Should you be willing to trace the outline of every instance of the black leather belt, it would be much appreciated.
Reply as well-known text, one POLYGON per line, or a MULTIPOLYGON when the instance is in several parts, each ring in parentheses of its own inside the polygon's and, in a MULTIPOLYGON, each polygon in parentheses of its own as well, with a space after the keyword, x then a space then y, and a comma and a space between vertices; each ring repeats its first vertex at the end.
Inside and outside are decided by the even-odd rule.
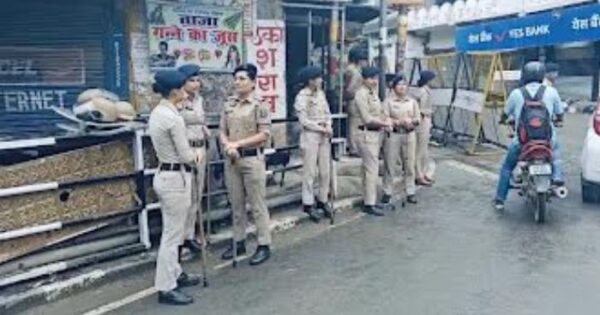
POLYGON ((377 132, 381 131, 381 128, 377 127, 370 127, 362 125, 362 126, 357 127, 360 129, 358 130, 366 131, 364 130, 369 131, 377 131, 377 132))
POLYGON ((205 139, 201 139, 199 140, 190 140, 189 143, 192 148, 201 148, 205 146, 206 144, 206 143, 205 139))
POLYGON ((252 148, 239 148, 238 151, 240 155, 240 157, 253 157, 257 156, 263 152, 263 150, 262 149, 252 148))
POLYGON ((186 172, 192 172, 193 168, 190 166, 186 164, 176 163, 171 164, 167 163, 160 165, 160 170, 165 171, 179 171, 183 169, 186 172))
POLYGON ((414 131, 414 129, 409 130, 402 128, 394 128, 393 131, 394 133, 403 134, 408 134, 414 131))

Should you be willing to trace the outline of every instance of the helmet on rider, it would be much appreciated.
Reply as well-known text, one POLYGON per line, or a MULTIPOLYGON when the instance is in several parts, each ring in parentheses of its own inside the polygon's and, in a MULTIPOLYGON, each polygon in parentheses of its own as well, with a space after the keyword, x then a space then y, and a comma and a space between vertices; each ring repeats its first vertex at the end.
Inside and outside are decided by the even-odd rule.
POLYGON ((536 61, 532 61, 525 64, 522 71, 522 84, 525 85, 534 82, 542 83, 545 77, 546 71, 544 64, 536 61))

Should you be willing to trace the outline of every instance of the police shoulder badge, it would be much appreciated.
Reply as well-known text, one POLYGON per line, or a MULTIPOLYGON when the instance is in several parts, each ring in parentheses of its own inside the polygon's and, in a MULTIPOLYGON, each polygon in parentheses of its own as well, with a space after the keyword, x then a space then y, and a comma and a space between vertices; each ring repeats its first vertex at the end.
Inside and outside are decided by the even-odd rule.
POLYGON ((262 105, 260 106, 259 107, 259 117, 263 119, 268 117, 269 115, 269 108, 267 106, 263 105, 262 105))

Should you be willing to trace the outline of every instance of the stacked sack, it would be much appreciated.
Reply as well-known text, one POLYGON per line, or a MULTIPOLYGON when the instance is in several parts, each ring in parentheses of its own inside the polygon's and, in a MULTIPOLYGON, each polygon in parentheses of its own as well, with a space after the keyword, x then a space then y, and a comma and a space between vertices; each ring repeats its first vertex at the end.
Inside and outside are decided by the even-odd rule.
POLYGON ((103 123, 112 123, 122 121, 131 121, 135 119, 137 114, 132 104, 124 101, 120 101, 117 95, 109 91, 101 89, 88 89, 80 94, 77 99, 77 104, 73 110, 76 117, 82 120, 103 123))

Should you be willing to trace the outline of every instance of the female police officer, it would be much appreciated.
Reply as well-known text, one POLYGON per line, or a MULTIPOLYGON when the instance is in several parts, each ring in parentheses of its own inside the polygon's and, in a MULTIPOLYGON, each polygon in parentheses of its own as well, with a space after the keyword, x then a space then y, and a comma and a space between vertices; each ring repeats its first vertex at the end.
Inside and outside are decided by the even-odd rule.
POLYGON ((302 198, 305 211, 313 222, 319 222, 320 216, 314 208, 314 201, 313 185, 318 170, 319 176, 319 190, 316 208, 322 210, 325 216, 331 218, 332 214, 331 210, 327 205, 330 184, 330 170, 331 148, 330 140, 333 135, 331 113, 324 93, 321 88, 322 82, 322 69, 315 66, 307 66, 298 73, 298 79, 304 87, 295 98, 295 109, 302 128, 300 146, 302 151, 303 163, 302 198))
POLYGON ((225 165, 227 187, 232 206, 234 231, 234 243, 222 254, 222 259, 231 259, 246 252, 245 242, 246 234, 247 211, 245 205, 247 196, 252 209, 257 231, 259 247, 250 260, 250 265, 258 265, 269 259, 271 239, 269 223, 270 219, 266 203, 266 169, 263 148, 270 136, 271 121, 269 108, 265 103, 258 99, 254 93, 257 75, 257 68, 251 64, 244 64, 234 69, 234 96, 228 98, 223 106, 220 121, 220 140, 227 157, 225 165))
MULTIPOLYGON (((202 246, 195 237, 195 227, 198 219, 202 217, 201 198, 204 189, 204 185, 207 155, 206 150, 210 133, 206 125, 204 109, 204 101, 200 93, 201 88, 200 67, 193 64, 186 64, 177 69, 186 76, 186 81, 183 87, 184 91, 189 95, 180 113, 184 120, 186 127, 186 134, 193 151, 199 157, 194 178, 195 183, 191 210, 186 221, 184 246, 194 253, 200 253, 202 246)), ((199 224, 203 224, 200 220, 199 224)))
POLYGON ((385 112, 392 121, 393 129, 384 140, 384 183, 383 187, 384 195, 382 201, 383 205, 389 203, 393 192, 393 183, 398 167, 398 159, 401 158, 402 166, 404 170, 403 179, 404 187, 407 197, 408 203, 416 203, 415 170, 416 148, 416 140, 415 129, 419 124, 421 118, 418 103, 412 98, 407 95, 408 87, 407 83, 403 75, 398 75, 391 81, 391 90, 386 99, 384 105, 385 112))
POLYGON ((379 171, 379 160, 378 158, 381 147, 382 131, 389 131, 392 127, 391 121, 385 113, 377 92, 378 84, 379 69, 372 67, 367 67, 362 70, 363 81, 363 85, 357 90, 354 101, 355 110, 358 114, 361 123, 358 127, 357 136, 357 143, 363 163, 362 168, 363 190, 364 205, 363 212, 375 216, 383 216, 384 214, 376 204, 377 194, 377 183, 379 171))
POLYGON ((417 183, 421 185, 428 186, 432 185, 433 180, 427 176, 429 159, 429 148, 428 148, 431 135, 433 109, 431 97, 431 93, 430 82, 435 79, 436 76, 434 72, 428 71, 422 71, 417 84, 419 88, 416 98, 419 103, 419 110, 420 108, 422 118, 421 123, 417 129, 416 134, 417 139, 416 168, 417 183))
POLYGON ((154 91, 161 94, 162 100, 151 113, 148 125, 148 130, 160 164, 159 169, 153 180, 153 186, 161 205, 163 228, 158 255, 155 282, 155 286, 159 293, 158 297, 159 303, 180 305, 192 303, 194 299, 177 289, 186 286, 198 285, 200 277, 190 276, 183 272, 178 260, 178 247, 183 243, 185 222, 192 205, 192 168, 191 164, 199 159, 190 148, 186 134, 184 121, 179 112, 188 95, 181 89, 186 80, 185 75, 177 71, 160 71, 155 76, 154 91))

